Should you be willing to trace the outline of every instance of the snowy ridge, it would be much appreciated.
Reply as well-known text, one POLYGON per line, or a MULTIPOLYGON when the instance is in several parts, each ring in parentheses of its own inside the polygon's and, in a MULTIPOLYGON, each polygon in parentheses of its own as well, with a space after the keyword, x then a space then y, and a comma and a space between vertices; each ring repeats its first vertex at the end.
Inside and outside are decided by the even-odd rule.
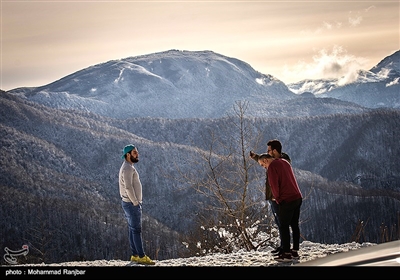
POLYGON ((188 118, 215 118, 225 116, 226 112, 230 111, 237 100, 246 100, 254 104, 271 104, 275 99, 286 100, 294 97, 293 93, 280 81, 269 75, 265 75, 258 72, 245 62, 208 51, 197 52, 170 50, 165 52, 110 61, 89 67, 65 77, 53 83, 41 87, 29 89, 25 88, 15 89, 8 92, 47 106, 60 109, 78 109, 116 118, 147 117, 188 118), (66 98, 66 94, 71 98, 71 102, 66 98))
POLYGON ((296 101, 299 93, 309 92, 319 97, 335 98, 338 102, 332 106, 332 100, 321 99, 317 102, 311 99, 299 110, 299 106, 283 107, 293 116, 305 116, 335 113, 360 113, 360 105, 367 108, 373 108, 377 106, 397 107, 398 94, 385 97, 388 92, 396 92, 398 85, 395 80, 385 81, 382 88, 374 89, 381 79, 373 72, 359 71, 359 79, 349 88, 343 86, 336 80, 309 80, 290 85, 291 90, 282 82, 271 75, 261 73, 252 68, 248 63, 209 51, 185 51, 171 50, 163 52, 105 62, 83 69, 45 86, 33 88, 19 88, 7 92, 52 108, 82 110, 114 118, 123 119, 138 117, 183 118, 219 118, 231 113, 235 102, 246 100, 252 108, 251 115, 257 117, 273 117, 282 116, 282 105, 287 101, 296 101), (359 85, 363 85, 362 99, 358 92, 349 92, 354 88, 358 89, 359 85), (320 109, 320 102, 331 109, 327 110, 320 109), (343 107, 342 100, 350 102, 343 107))

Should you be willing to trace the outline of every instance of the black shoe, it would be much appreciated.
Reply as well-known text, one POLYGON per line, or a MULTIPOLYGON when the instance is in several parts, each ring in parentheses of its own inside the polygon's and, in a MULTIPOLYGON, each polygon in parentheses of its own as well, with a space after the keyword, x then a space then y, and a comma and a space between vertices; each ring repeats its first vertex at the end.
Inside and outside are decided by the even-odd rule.
POLYGON ((271 251, 272 254, 275 255, 280 255, 278 254, 282 253, 282 249, 283 248, 280 247, 276 248, 277 249, 271 251))
POLYGON ((297 258, 295 259, 299 258, 299 255, 297 250, 291 250, 292 259, 293 258, 297 258))
POLYGON ((282 254, 283 252, 282 248, 281 250, 274 254, 272 255, 275 257, 276 257, 282 254))
POLYGON ((281 253, 281 254, 275 257, 274 259, 279 262, 288 262, 292 261, 292 257, 291 253, 281 253))

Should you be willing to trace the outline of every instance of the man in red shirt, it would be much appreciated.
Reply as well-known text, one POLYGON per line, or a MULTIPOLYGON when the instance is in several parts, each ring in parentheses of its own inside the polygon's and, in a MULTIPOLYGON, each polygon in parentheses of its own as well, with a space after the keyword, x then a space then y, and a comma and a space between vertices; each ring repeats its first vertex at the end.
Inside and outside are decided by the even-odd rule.
MULTIPOLYGON (((279 206, 276 201, 272 194, 271 188, 268 181, 268 174, 266 169, 265 191, 266 199, 269 203, 277 226, 278 226, 280 240, 282 240, 280 230, 279 218, 278 216, 279 206)), ((267 142, 267 147, 268 145, 267 152, 268 154, 275 158, 282 158, 286 160, 291 164, 291 159, 287 153, 282 152, 282 146, 281 142, 277 139, 272 139, 267 142)), ((283 252, 282 241, 279 246, 275 249, 270 252, 274 255, 279 255, 283 252)), ((254 160, 258 162, 259 155, 250 150, 250 157, 254 160)), ((298 257, 297 251, 292 257, 298 257)))
POLYGON ((293 172, 293 170, 289 162, 282 158, 274 158, 271 154, 264 153, 259 156, 258 163, 262 166, 267 169, 268 179, 271 188, 272 194, 279 206, 279 210, 278 214, 280 225, 281 240, 283 248, 283 252, 274 259, 281 262, 287 262, 292 260, 292 256, 298 256, 297 251, 299 250, 300 234, 299 224, 300 210, 302 202, 302 195, 293 172), (289 226, 291 227, 293 236, 293 250, 290 249, 290 231, 289 226))

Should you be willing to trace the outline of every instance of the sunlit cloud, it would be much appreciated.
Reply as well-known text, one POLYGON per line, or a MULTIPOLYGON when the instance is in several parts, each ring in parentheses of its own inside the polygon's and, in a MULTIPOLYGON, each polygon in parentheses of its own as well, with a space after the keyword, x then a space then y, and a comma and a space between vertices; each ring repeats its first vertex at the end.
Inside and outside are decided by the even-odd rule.
POLYGON ((348 21, 350 25, 350 26, 354 27, 360 25, 362 21, 363 18, 362 17, 359 13, 356 15, 351 15, 351 11, 350 13, 350 17, 349 15, 348 21))
POLYGON ((373 4, 372 6, 370 6, 364 10, 366 11, 364 12, 369 12, 371 9, 376 8, 373 4))
POLYGON ((333 22, 323 21, 321 26, 318 27, 314 30, 303 30, 299 33, 303 35, 316 34, 320 34, 324 32, 324 31, 328 31, 336 29, 340 29, 342 27, 342 23, 340 22, 333 22))
POLYGON ((299 81, 308 77, 314 77, 311 79, 337 79, 339 84, 344 84, 352 82, 356 80, 358 76, 358 70, 363 69, 368 61, 364 58, 348 54, 344 48, 340 46, 333 46, 331 53, 325 49, 317 50, 317 54, 312 57, 312 62, 300 61, 292 67, 285 66, 284 71, 287 75, 299 77, 299 81))
POLYGON ((328 29, 328 30, 333 28, 333 25, 332 24, 327 22, 323 22, 323 24, 324 28, 328 29))
MULTIPOLYGON (((313 30, 309 29, 305 30, 302 30, 300 33, 304 35, 315 34, 320 34, 324 32, 325 31, 329 31, 342 28, 344 24, 340 21, 323 21, 322 24, 313 30)), ((360 12, 361 11, 354 12, 350 11, 348 16, 347 19, 349 26, 354 27, 359 26, 362 22, 363 21, 362 12, 367 13, 372 9, 376 7, 374 6, 369 6, 369 7, 360 12)))
MULTIPOLYGON (((349 14, 348 21, 350 25, 350 26, 354 27, 360 25, 363 19, 362 15, 360 14, 363 13, 359 11, 353 14, 354 13, 350 11, 349 14)), ((368 13, 371 9, 375 8, 375 6, 370 6, 363 11, 366 13, 368 13)))

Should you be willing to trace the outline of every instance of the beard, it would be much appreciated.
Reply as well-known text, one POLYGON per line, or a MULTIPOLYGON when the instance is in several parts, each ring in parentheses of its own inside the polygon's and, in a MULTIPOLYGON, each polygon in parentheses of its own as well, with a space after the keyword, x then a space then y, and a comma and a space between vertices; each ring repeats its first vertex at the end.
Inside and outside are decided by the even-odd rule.
POLYGON ((139 158, 137 158, 131 157, 131 161, 134 163, 137 163, 139 160, 139 158))

